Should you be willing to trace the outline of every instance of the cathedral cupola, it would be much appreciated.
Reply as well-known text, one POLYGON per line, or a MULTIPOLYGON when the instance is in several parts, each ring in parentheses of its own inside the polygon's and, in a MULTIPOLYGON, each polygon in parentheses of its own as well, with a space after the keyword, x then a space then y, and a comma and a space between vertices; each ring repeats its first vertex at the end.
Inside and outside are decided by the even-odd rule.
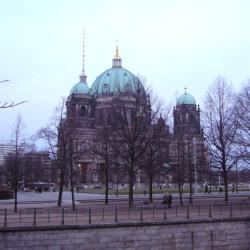
POLYGON ((88 127, 90 127, 92 121, 90 121, 93 116, 94 104, 93 99, 90 95, 89 92, 89 88, 87 84, 87 76, 85 72, 85 34, 83 34, 83 53, 82 58, 83 56, 82 65, 82 71, 79 77, 80 81, 73 86, 70 91, 70 94, 67 100, 67 117, 75 121, 76 124, 86 124, 83 126, 88 127), (78 123, 76 123, 77 120, 78 123))
POLYGON ((187 93, 187 88, 185 88, 185 93, 178 98, 177 101, 177 105, 183 105, 181 104, 188 105, 196 105, 196 103, 195 98, 191 95, 187 93))
POLYGON ((98 76, 91 86, 90 93, 95 97, 111 96, 126 95, 133 95, 138 93, 138 89, 145 96, 145 90, 140 80, 132 73, 126 69, 122 67, 122 60, 120 56, 118 46, 116 47, 115 55, 112 60, 112 67, 108 69, 98 76))
POLYGON ((201 133, 200 126, 200 110, 199 106, 197 107, 195 99, 192 95, 187 93, 187 88, 185 88, 185 90, 184 94, 180 96, 177 100, 176 106, 174 109, 174 132, 180 134, 187 134, 185 135, 192 134, 199 134, 201 133))

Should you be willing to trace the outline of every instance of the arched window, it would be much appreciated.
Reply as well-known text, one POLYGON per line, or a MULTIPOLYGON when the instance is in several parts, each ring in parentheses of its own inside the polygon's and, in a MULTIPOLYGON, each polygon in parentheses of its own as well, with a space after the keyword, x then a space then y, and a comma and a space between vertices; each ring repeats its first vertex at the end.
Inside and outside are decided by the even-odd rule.
POLYGON ((192 125, 195 121, 195 118, 193 114, 189 114, 189 121, 192 125))
POLYGON ((81 106, 80 109, 80 116, 84 117, 85 115, 86 117, 87 111, 87 110, 85 106, 81 106))
POLYGON ((128 83, 125 85, 126 92, 131 92, 132 88, 131 89, 131 85, 132 84, 128 83))
POLYGON ((106 94, 108 93, 108 84, 106 82, 103 86, 103 93, 106 94))

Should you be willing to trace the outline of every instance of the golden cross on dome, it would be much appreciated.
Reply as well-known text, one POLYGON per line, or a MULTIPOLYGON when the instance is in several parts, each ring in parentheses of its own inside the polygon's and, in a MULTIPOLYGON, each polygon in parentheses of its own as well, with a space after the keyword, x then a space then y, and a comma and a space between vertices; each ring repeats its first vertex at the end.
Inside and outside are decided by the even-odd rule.
POLYGON ((116 40, 116 47, 115 56, 113 58, 112 63, 112 67, 117 67, 115 68, 120 67, 118 68, 122 67, 122 59, 120 58, 118 46, 118 40, 116 40))
POLYGON ((119 54, 118 43, 120 41, 116 40, 116 47, 115 58, 118 59, 120 58, 119 54))

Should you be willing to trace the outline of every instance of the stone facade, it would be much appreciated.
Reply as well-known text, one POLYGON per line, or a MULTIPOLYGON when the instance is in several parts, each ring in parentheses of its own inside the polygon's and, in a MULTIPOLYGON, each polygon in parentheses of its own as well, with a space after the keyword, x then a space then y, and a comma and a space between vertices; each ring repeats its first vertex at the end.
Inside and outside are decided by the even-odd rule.
POLYGON ((245 218, 241 219, 234 219, 222 220, 218 219, 155 223, 151 222, 145 223, 104 225, 90 226, 69 226, 47 227, 14 228, 0 229, 0 249, 12 249, 18 250, 25 249, 46 250, 51 249, 55 250, 100 249, 128 249, 132 250, 136 249, 173 250, 191 249, 204 250, 246 250, 250 249, 250 242, 249 238, 250 228, 250 218, 245 218))
MULTIPOLYGON (((100 131, 105 126, 111 126, 115 123, 114 112, 114 107, 120 102, 126 102, 127 115, 130 117, 130 112, 135 106, 135 99, 136 91, 140 90, 144 100, 141 111, 150 114, 151 107, 150 100, 140 80, 130 72, 122 67, 120 55, 117 48, 115 57, 113 59, 113 66, 96 78, 90 89, 88 89, 85 72, 80 76, 80 82, 74 85, 67 100, 67 114, 64 122, 70 124, 70 133, 73 141, 75 153, 74 161, 77 184, 97 184, 102 182, 102 176, 101 171, 104 161, 101 157, 93 152, 93 148, 99 139, 100 131)), ((194 178, 194 182, 202 182, 205 180, 198 173, 201 169, 206 167, 206 160, 204 140, 200 124, 200 108, 197 106, 193 97, 185 92, 185 94, 179 98, 173 112, 174 120, 173 134, 169 131, 169 127, 163 118, 159 117, 157 125, 161 124, 164 129, 161 133, 161 148, 160 153, 165 156, 166 160, 164 164, 166 168, 171 167, 175 176, 175 167, 181 164, 179 160, 182 157, 183 164, 189 162, 193 166, 195 174, 194 178), (179 154, 182 150, 182 156, 179 154)), ((172 182, 170 176, 162 172, 155 178, 155 182, 162 183, 172 182)), ((135 179, 138 184, 145 181, 143 171, 139 171, 135 179)), ((122 160, 118 159, 114 164, 113 169, 122 169, 118 166, 123 164, 122 160)), ((115 183, 114 171, 110 175, 110 183, 115 183)), ((126 183, 126 172, 123 179, 126 183)), ((185 166, 186 170, 189 167, 185 166)))
POLYGON ((20 179, 25 187, 29 187, 29 184, 33 184, 39 182, 51 182, 53 181, 52 176, 53 178, 53 168, 52 163, 49 152, 40 151, 38 152, 34 152, 30 151, 32 152, 27 152, 23 154, 22 159, 22 174, 23 174, 20 179))

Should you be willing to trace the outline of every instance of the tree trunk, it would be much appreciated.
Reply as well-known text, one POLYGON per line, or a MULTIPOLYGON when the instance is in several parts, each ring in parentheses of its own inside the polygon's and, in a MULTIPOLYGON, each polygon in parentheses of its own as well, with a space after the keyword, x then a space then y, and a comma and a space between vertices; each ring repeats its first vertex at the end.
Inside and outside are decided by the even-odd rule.
MULTIPOLYGON (((115 195, 116 195, 116 197, 118 197, 118 184, 120 183, 118 182, 118 173, 116 172, 116 180, 115 180, 115 185, 116 187, 115 187, 115 195)), ((117 171, 117 170, 116 170, 117 171)))
POLYGON ((183 206, 183 196, 182 198, 183 190, 183 185, 182 187, 183 183, 182 178, 184 174, 183 172, 183 168, 180 167, 182 166, 181 164, 180 157, 182 157, 182 163, 183 161, 183 151, 181 151, 181 146, 183 146, 180 142, 180 132, 178 132, 177 150, 177 172, 178 176, 177 177, 178 185, 178 189, 179 195, 180 205, 183 206))
POLYGON ((58 199, 57 206, 59 206, 59 208, 62 204, 62 198, 64 183, 64 173, 61 173, 60 176, 59 188, 58 199))
POLYGON ((17 188, 15 188, 14 191, 14 212, 17 213, 17 188))
POLYGON ((109 197, 109 168, 107 160, 106 159, 105 168, 105 204, 107 205, 109 201, 108 199, 109 197))
POLYGON ((151 175, 149 175, 149 202, 152 203, 153 203, 153 196, 152 191, 153 193, 153 186, 152 188, 153 184, 153 176, 151 175))
POLYGON ((73 174, 71 170, 71 174, 70 181, 71 191, 72 205, 72 210, 75 210, 75 204, 74 191, 73 178, 73 174))
POLYGON ((193 197, 192 196, 193 192, 193 188, 192 181, 190 181, 189 186, 189 204, 192 204, 193 197))
POLYGON ((74 191, 74 187, 75 186, 71 185, 71 190, 72 204, 72 210, 75 210, 75 204, 74 191))
POLYGON ((179 182, 178 184, 178 188, 179 194, 180 205, 183 206, 183 199, 182 195, 183 189, 182 191, 182 186, 179 182))
POLYGON ((116 189, 115 194, 117 198, 118 196, 118 183, 119 185, 118 179, 118 175, 116 175, 116 189))
POLYGON ((132 208, 133 206, 133 194, 134 178, 134 173, 133 168, 134 167, 130 166, 129 173, 129 207, 132 208))
POLYGON ((75 210, 75 206, 74 191, 74 186, 73 173, 74 175, 73 166, 73 160, 72 151, 73 153, 72 148, 72 143, 71 141, 70 148, 70 157, 69 161, 70 159, 69 165, 70 163, 70 185, 71 189, 72 205, 72 210, 75 210))
POLYGON ((228 173, 225 169, 223 172, 224 186, 225 192, 224 190, 225 197, 225 201, 227 204, 228 200, 228 173))
POLYGON ((190 170, 188 171, 190 171, 189 176, 189 204, 192 204, 193 196, 193 182, 192 173, 192 169, 190 166, 190 170))
POLYGON ((193 194, 193 172, 192 161, 191 156, 192 158, 190 144, 188 147, 188 152, 189 168, 189 204, 192 204, 193 196, 192 198, 193 194))

